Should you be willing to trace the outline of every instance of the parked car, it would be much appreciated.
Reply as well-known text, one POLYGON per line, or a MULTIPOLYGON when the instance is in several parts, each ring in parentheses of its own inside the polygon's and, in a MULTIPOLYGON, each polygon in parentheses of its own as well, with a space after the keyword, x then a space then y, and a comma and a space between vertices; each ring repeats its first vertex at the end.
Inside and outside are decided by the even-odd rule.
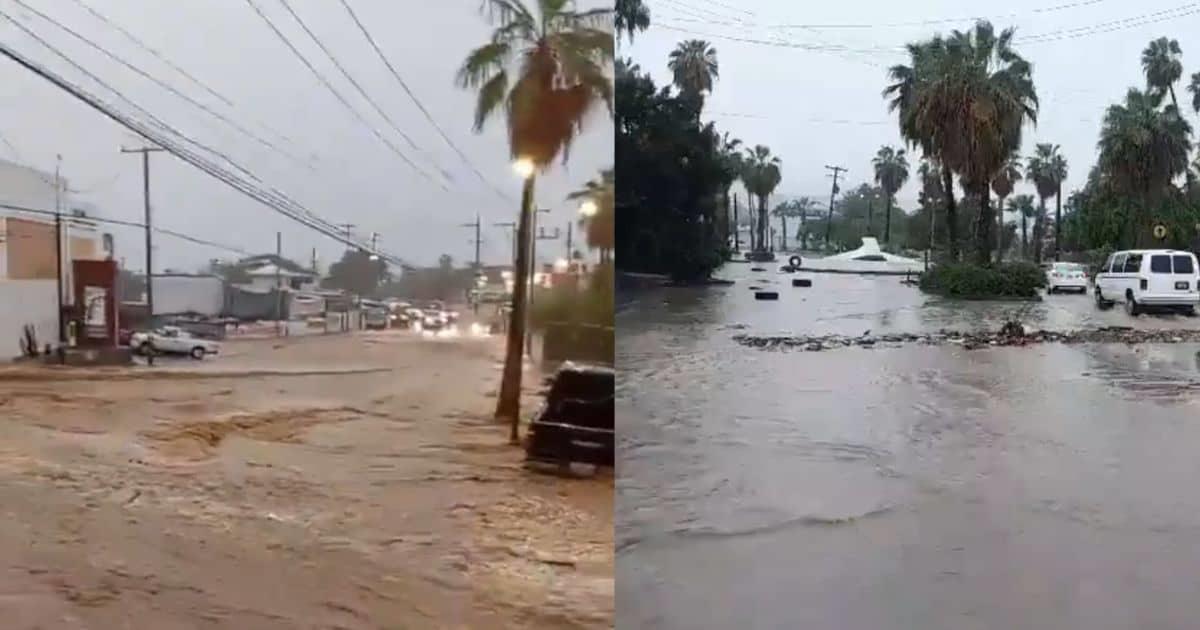
POLYGON ((1047 293, 1055 293, 1061 290, 1077 291, 1081 293, 1086 293, 1088 289, 1088 278, 1082 265, 1076 263, 1056 262, 1050 265, 1046 272, 1047 288, 1047 293))
POLYGON ((1195 312, 1196 305, 1200 303, 1200 265, 1191 252, 1172 250, 1129 250, 1117 252, 1111 255, 1096 275, 1095 288, 1095 297, 1098 308, 1106 308, 1118 301, 1122 301, 1131 315, 1139 314, 1146 306, 1165 307, 1179 309, 1191 314, 1195 312))
POLYGON ((188 355, 195 359, 202 359, 207 355, 214 355, 219 354, 220 346, 217 342, 193 336, 177 327, 169 326, 152 331, 132 333, 130 340, 130 346, 142 354, 167 354, 188 355))

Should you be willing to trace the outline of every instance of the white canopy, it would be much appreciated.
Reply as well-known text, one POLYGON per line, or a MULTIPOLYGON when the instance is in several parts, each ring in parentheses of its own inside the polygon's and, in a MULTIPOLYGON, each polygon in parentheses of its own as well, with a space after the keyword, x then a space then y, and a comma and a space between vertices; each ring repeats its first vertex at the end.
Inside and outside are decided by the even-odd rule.
POLYGON ((918 260, 894 255, 882 251, 875 237, 863 237, 861 246, 854 250, 823 258, 808 258, 803 261, 802 270, 847 273, 882 274, 895 274, 918 273, 924 270, 924 263, 918 260))

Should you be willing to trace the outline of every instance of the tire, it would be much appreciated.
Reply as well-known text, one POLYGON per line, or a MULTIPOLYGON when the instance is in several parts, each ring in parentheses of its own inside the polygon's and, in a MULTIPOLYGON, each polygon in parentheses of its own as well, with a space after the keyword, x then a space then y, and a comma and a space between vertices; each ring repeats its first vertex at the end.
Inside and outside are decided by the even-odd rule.
POLYGON ((206 354, 206 350, 202 347, 198 346, 193 348, 192 348, 189 354, 193 359, 198 360, 202 360, 206 354))
POLYGON ((1047 289, 1047 294, 1051 295, 1056 293, 1057 289, 1053 286, 1049 286, 1047 289))
POLYGON ((1100 289, 1098 285, 1095 289, 1095 302, 1098 309, 1102 310, 1106 310, 1112 307, 1112 302, 1107 300, 1103 298, 1103 297, 1100 289))
POLYGON ((1180 309, 1180 312, 1184 315, 1188 317, 1195 317, 1197 312, 1195 306, 1185 306, 1180 309))
POLYGON ((1127 313, 1131 316, 1135 317, 1141 314, 1142 310, 1141 306, 1137 302, 1131 292, 1128 292, 1126 296, 1126 300, 1125 304, 1127 313))

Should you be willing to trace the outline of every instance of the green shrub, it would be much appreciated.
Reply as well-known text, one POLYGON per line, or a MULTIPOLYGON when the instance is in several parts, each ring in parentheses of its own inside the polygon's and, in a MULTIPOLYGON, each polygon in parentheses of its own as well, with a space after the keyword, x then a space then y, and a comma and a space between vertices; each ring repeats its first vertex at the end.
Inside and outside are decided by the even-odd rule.
POLYGON ((1024 262, 1016 262, 987 267, 966 263, 938 264, 920 276, 920 288, 926 292, 949 297, 965 299, 1033 298, 1046 283, 1044 271, 1035 264, 1024 262))
POLYGON ((599 265, 587 280, 585 288, 563 285, 548 289, 539 288, 535 290, 531 314, 531 325, 538 330, 544 329, 547 323, 556 322, 585 324, 612 327, 614 323, 614 296, 612 267, 608 265, 599 265))

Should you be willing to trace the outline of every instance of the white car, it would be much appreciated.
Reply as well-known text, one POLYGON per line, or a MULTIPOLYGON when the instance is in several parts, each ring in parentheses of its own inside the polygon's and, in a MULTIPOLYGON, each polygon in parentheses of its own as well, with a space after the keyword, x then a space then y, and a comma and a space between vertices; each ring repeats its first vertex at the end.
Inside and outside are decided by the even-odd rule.
POLYGON ((1088 289, 1088 280, 1083 266, 1075 263, 1055 262, 1049 265, 1046 271, 1047 293, 1055 293, 1062 290, 1077 291, 1081 293, 1086 293, 1088 289))
POLYGON ((171 354, 188 355, 195 359, 202 359, 207 355, 214 355, 219 353, 220 345, 214 341, 198 338, 177 327, 168 326, 151 332, 139 332, 132 335, 130 341, 130 347, 143 354, 171 354))
POLYGON ((1200 301, 1200 267, 1195 256, 1191 252, 1174 250, 1130 250, 1117 252, 1111 255, 1096 275, 1095 286, 1095 297, 1098 307, 1105 308, 1118 301, 1123 302, 1131 315, 1138 315, 1145 306, 1155 306, 1181 309, 1191 315, 1200 301))

